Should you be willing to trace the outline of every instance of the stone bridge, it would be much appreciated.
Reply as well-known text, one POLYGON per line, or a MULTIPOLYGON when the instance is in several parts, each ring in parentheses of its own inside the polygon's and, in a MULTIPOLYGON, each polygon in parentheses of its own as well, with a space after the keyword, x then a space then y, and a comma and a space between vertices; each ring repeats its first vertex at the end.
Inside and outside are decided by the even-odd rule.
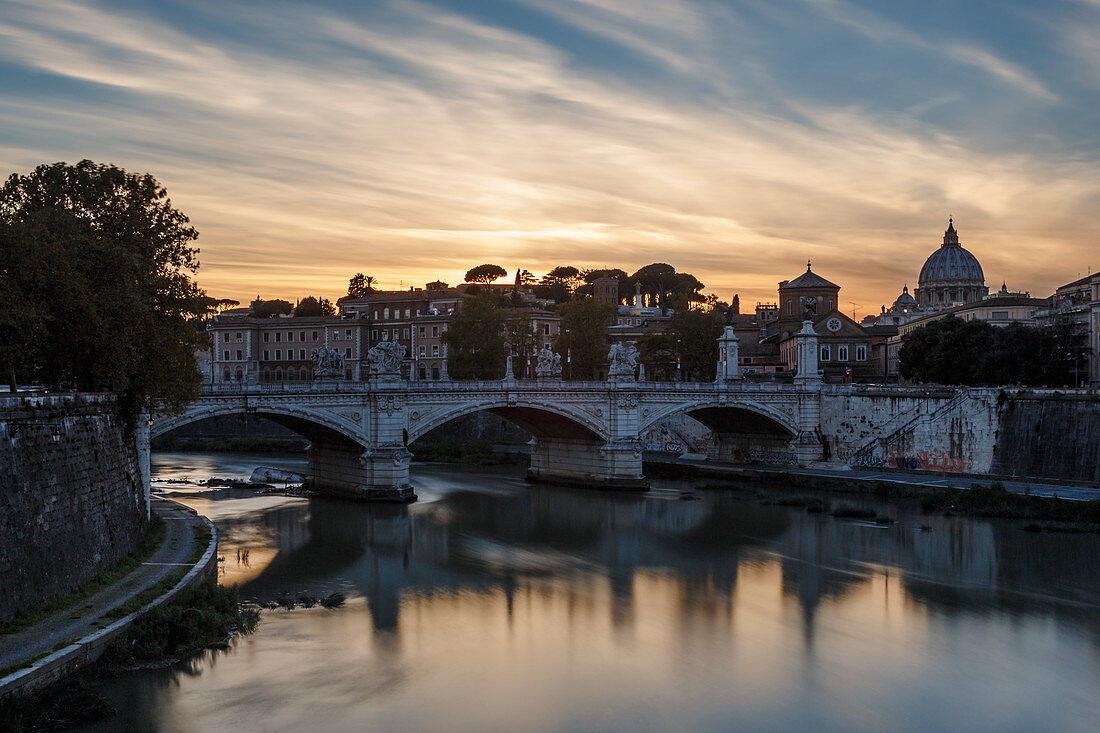
POLYGON ((155 417, 151 430, 153 437, 195 421, 228 414, 255 414, 291 429, 310 440, 309 479, 314 490, 378 500, 411 500, 408 445, 431 430, 461 416, 480 411, 490 411, 527 429, 532 435, 531 479, 606 488, 643 489, 647 485, 642 469, 642 435, 653 425, 679 413, 691 416, 731 443, 752 435, 753 445, 792 452, 801 463, 820 460, 823 451, 819 428, 820 381, 799 384, 747 383, 734 379, 711 383, 664 383, 627 380, 600 382, 571 382, 554 379, 529 380, 410 382, 393 379, 374 379, 366 382, 322 381, 307 383, 211 385, 181 414, 155 417))

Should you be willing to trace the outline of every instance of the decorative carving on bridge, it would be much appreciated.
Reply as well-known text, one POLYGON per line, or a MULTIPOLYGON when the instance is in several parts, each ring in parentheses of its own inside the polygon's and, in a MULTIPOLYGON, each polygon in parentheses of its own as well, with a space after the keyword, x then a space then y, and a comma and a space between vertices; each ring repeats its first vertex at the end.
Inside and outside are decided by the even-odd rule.
POLYGON ((405 355, 406 349, 404 345, 396 341, 384 341, 377 344, 368 351, 367 357, 371 374, 378 376, 391 376, 395 377, 399 375, 402 361, 405 355))
POLYGON ((328 378, 341 378, 344 374, 344 356, 340 351, 326 344, 322 344, 321 346, 313 349, 311 355, 314 365, 313 374, 315 378, 323 379, 328 378))
POLYGON ((401 410, 403 406, 401 400, 394 396, 390 395, 378 398, 378 410, 385 412, 389 417, 401 410))
POLYGON ((420 412, 415 410, 410 413, 410 419, 413 423, 414 422, 418 421, 420 417, 420 412))
POLYGON ((618 402, 618 407, 621 409, 632 409, 638 407, 638 400, 636 396, 632 395, 623 395, 618 402))
POLYGON ((639 355, 637 348, 632 344, 625 344, 615 343, 610 347, 608 358, 610 363, 609 376, 614 377, 628 377, 633 378, 639 355))
POLYGON ((536 368, 536 376, 542 378, 548 377, 555 378, 560 378, 562 374, 561 357, 550 349, 544 345, 542 349, 538 352, 538 358, 536 368))

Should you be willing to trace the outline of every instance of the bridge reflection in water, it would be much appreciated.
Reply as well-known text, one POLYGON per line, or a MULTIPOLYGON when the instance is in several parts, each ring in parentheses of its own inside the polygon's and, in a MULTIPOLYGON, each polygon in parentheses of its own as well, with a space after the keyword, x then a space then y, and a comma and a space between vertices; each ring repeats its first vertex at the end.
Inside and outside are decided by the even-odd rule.
POLYGON ((1094 536, 1025 533, 1009 524, 921 516, 915 508, 866 504, 899 519, 886 529, 761 503, 751 493, 711 492, 681 501, 681 487, 662 483, 647 495, 596 493, 527 486, 513 474, 418 466, 413 478, 426 501, 410 506, 352 504, 320 498, 249 510, 246 503, 220 517, 225 582, 243 580, 243 595, 270 601, 282 594, 346 592, 346 608, 265 612, 262 628, 228 653, 196 662, 189 672, 152 672, 115 682, 115 699, 132 721, 158 719, 166 729, 479 730, 488 729, 881 729, 903 720, 911 728, 1089 728, 1099 711, 1093 693, 1100 681, 1100 541, 1094 536), (248 564, 237 562, 237 549, 247 550, 248 564))

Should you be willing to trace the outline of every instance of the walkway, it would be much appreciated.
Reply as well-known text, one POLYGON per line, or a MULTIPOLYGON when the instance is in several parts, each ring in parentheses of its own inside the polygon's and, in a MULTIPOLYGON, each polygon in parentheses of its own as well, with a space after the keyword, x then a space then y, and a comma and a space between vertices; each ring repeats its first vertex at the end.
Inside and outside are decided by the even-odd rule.
POLYGON ((989 484, 998 480, 1009 492, 1076 500, 1100 500, 1100 488, 1080 485, 1051 483, 1038 480, 1007 479, 991 476, 935 474, 899 471, 879 471, 847 467, 825 468, 800 468, 796 466, 771 466, 738 464, 713 461, 701 461, 648 453, 643 457, 646 462, 691 466, 701 469, 709 469, 726 474, 783 474, 853 481, 870 481, 936 489, 969 489, 974 484, 989 484))
POLYGON ((188 570, 194 550, 194 528, 202 525, 202 519, 178 503, 152 497, 152 511, 165 520, 165 537, 160 547, 142 564, 110 586, 42 620, 15 633, 0 635, 0 669, 21 665, 105 628, 118 619, 106 614, 168 577, 188 570))

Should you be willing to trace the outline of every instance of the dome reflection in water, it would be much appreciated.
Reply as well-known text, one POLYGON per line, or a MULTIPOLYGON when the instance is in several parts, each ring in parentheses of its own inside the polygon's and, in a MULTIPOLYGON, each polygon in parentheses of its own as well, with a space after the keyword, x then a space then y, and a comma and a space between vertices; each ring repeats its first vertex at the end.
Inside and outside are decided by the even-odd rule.
MULTIPOLYGON (((899 520, 887 528, 764 503, 751 492, 700 492, 697 500, 681 500, 683 485, 660 484, 649 494, 620 495, 530 487, 517 472, 418 465, 413 480, 423 501, 404 507, 180 489, 183 501, 216 519, 221 531, 222 583, 241 583, 243 596, 267 602, 285 594, 347 593, 345 607, 265 611, 259 631, 182 668, 135 673, 110 682, 106 691, 121 713, 98 729, 192 731, 267 730, 768 730, 1004 729, 1093 730, 1100 711, 1100 538, 1090 535, 1025 533, 1012 523, 924 517, 917 508, 832 497, 834 503, 867 506, 899 520)), ((256 458, 163 454, 154 457, 160 477, 247 474, 256 458)))

